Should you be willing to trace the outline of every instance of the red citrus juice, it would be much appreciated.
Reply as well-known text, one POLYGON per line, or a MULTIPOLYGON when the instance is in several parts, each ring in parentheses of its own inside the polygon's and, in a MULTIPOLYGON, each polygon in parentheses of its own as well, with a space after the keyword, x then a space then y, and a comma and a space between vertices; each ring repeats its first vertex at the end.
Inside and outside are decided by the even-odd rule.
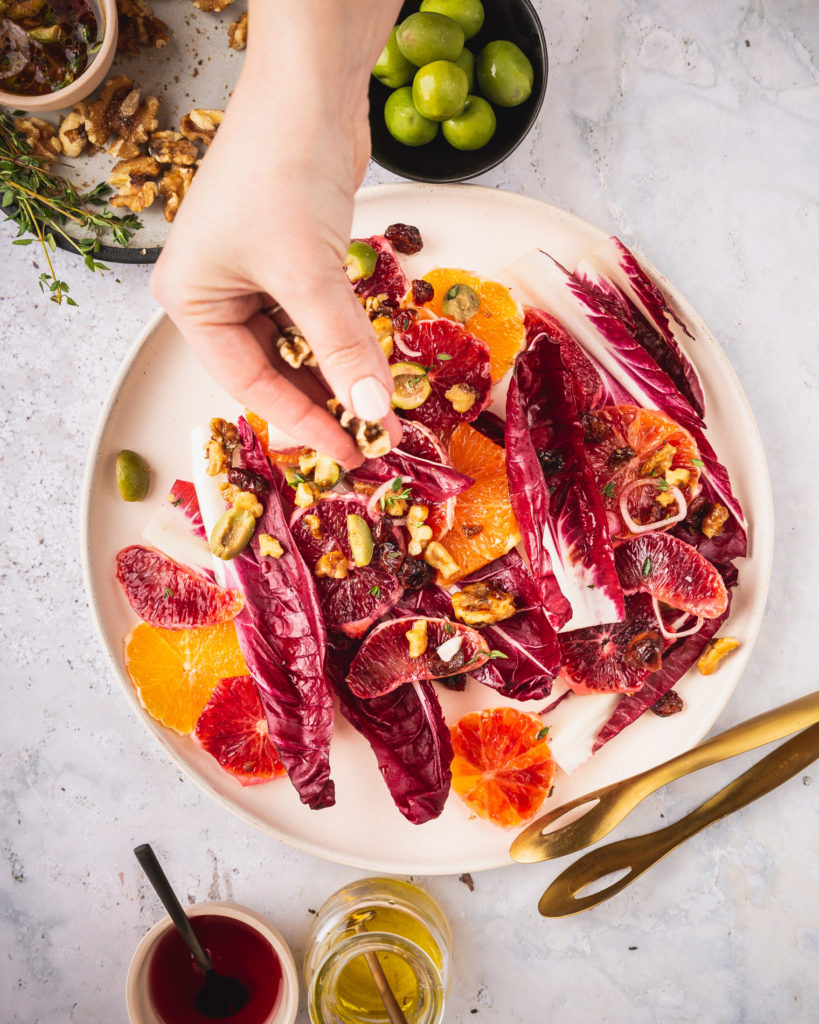
MULTIPOLYGON (((240 980, 248 990, 248 1001, 240 1011, 229 1018, 232 1024, 264 1024, 277 1004, 282 982, 282 967, 278 956, 269 941, 252 927, 239 920, 225 916, 205 914, 191 918, 197 936, 211 958, 216 972, 240 980)), ((205 980, 176 928, 170 926, 157 943, 150 961, 148 979, 149 994, 157 1014, 165 1024, 208 1024, 212 1019, 201 1014, 196 1007, 196 998, 205 980)))

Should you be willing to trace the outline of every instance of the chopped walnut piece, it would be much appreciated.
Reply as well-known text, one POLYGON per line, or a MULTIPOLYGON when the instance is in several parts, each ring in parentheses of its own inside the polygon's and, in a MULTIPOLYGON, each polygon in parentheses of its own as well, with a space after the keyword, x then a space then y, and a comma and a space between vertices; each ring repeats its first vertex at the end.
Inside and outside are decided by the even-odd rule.
POLYGON ((223 118, 224 114, 222 110, 197 109, 192 110, 181 119, 180 126, 180 131, 185 138, 192 142, 201 141, 205 146, 209 146, 213 140, 217 129, 223 118))
MULTIPOLYGON (((219 483, 218 488, 221 496, 227 503, 233 506, 241 493, 241 489, 237 486, 225 480, 219 483)), ((213 473, 210 472, 210 446, 218 443, 211 441, 207 449, 209 460, 208 474, 214 476, 219 474, 219 468, 213 473)), ((214 448, 214 464, 218 466, 218 453, 214 448)))
POLYGON ((440 542, 432 541, 427 544, 423 554, 424 561, 439 571, 444 580, 458 571, 460 567, 446 548, 440 542))
POLYGON ((414 659, 420 656, 426 652, 428 644, 427 629, 428 624, 426 619, 417 619, 409 630, 405 634, 409 643, 409 657, 414 659))
POLYGON ((80 102, 74 106, 72 111, 61 119, 58 133, 62 148, 62 152, 69 157, 77 157, 82 153, 88 142, 88 137, 86 129, 86 120, 89 108, 85 102, 80 102))
POLYGON ((105 82, 100 91, 98 98, 89 105, 86 120, 86 131, 89 142, 99 148, 105 147, 113 131, 113 116, 126 98, 134 89, 134 82, 127 75, 117 75, 105 82))
POLYGON ((159 182, 159 193, 163 196, 164 202, 163 212, 166 220, 172 222, 177 214, 179 206, 187 193, 194 175, 194 167, 179 166, 174 164, 164 172, 159 182))
POLYGON ((449 388, 445 393, 445 397, 452 405, 454 410, 459 413, 463 413, 467 412, 474 406, 477 396, 475 391, 469 385, 463 384, 456 384, 449 388))
POLYGON ((107 181, 118 189, 118 193, 109 199, 109 204, 113 207, 126 207, 135 212, 140 212, 151 206, 158 194, 158 186, 155 179, 160 172, 160 165, 149 156, 139 156, 135 158, 121 161, 115 165, 107 181))
POLYGON ((265 557, 280 558, 284 553, 281 543, 277 539, 266 533, 258 534, 259 548, 259 552, 260 556, 265 557))
POLYGON ((339 401, 334 398, 327 401, 327 408, 338 421, 341 427, 353 437, 358 448, 367 459, 376 458, 388 454, 392 447, 389 434, 379 423, 361 420, 345 410, 339 401))
POLYGON ((237 426, 233 423, 222 418, 215 417, 210 420, 209 425, 211 436, 214 440, 220 440, 224 446, 227 452, 232 453, 239 444, 240 438, 237 426))
POLYGON ((408 550, 409 555, 416 557, 420 555, 432 537, 432 531, 431 527, 424 525, 428 515, 428 507, 424 505, 412 505, 409 510, 406 525, 410 535, 408 550))
POLYGON ((345 579, 348 575, 348 569, 347 560, 343 553, 337 549, 324 554, 317 560, 314 570, 314 575, 318 577, 326 577, 334 579, 345 579))
POLYGON ((294 502, 298 507, 308 507, 316 503, 319 499, 321 495, 321 490, 312 483, 300 481, 295 489, 294 502))
POLYGON ((733 637, 720 637, 709 641, 697 662, 697 667, 701 675, 709 675, 716 671, 721 661, 726 655, 739 646, 738 641, 733 637))
POLYGON ((719 503, 714 503, 702 519, 701 531, 708 539, 720 535, 729 517, 728 509, 723 505, 719 503))
POLYGON ((249 491, 240 491, 234 502, 234 508, 247 510, 257 519, 261 517, 264 511, 264 507, 258 500, 257 496, 249 491))
POLYGON ((181 166, 190 166, 196 163, 199 153, 194 143, 188 140, 179 132, 167 130, 153 132, 148 141, 148 153, 161 164, 173 164, 181 166))
POLYGON ((657 476, 663 476, 667 471, 671 469, 673 459, 677 451, 675 447, 669 443, 665 443, 644 461, 640 466, 639 473, 640 477, 657 476))
POLYGON ((387 360, 392 356, 394 350, 393 333, 393 322, 391 317, 387 316, 378 316, 372 322, 372 326, 379 344, 387 360))
POLYGON ((140 103, 140 88, 134 88, 126 96, 117 110, 113 112, 110 119, 113 132, 117 137, 109 150, 110 154, 121 159, 130 159, 141 154, 141 148, 158 126, 157 114, 159 103, 158 97, 147 96, 144 101, 140 103))
POLYGON ((302 518, 311 535, 317 540, 321 540, 323 536, 321 521, 318 515, 312 514, 307 514, 302 518))
POLYGON ((665 481, 671 486, 681 487, 687 484, 690 480, 691 475, 689 470, 682 468, 677 469, 670 469, 665 472, 665 481))
POLYGON ((455 617, 469 626, 493 623, 512 617, 517 611, 513 596, 494 582, 477 582, 466 586, 461 590, 450 595, 455 617))
POLYGON ((222 11, 232 4, 235 0, 193 0, 194 6, 203 11, 210 13, 217 13, 222 11))
POLYGON ((230 24, 228 31, 229 44, 230 48, 239 51, 244 50, 247 44, 248 24, 248 12, 243 12, 238 18, 230 24))
POLYGON ((118 27, 117 52, 129 55, 139 55, 141 45, 149 46, 160 50, 169 41, 168 24, 154 16, 151 7, 143 0, 116 0, 118 15, 118 27))
POLYGON ((31 150, 32 155, 48 163, 53 162, 62 151, 62 144, 53 125, 39 118, 33 116, 26 118, 15 118, 14 123, 15 130, 23 135, 31 150))
POLYGON ((280 354, 283 360, 295 369, 300 369, 304 365, 316 365, 312 351, 307 341, 294 326, 284 327, 276 343, 280 354))

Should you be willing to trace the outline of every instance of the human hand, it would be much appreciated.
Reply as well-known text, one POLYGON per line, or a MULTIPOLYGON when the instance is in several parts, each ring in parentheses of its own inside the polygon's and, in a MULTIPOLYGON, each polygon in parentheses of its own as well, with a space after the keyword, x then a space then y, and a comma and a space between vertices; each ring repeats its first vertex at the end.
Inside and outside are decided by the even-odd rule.
POLYGON ((362 419, 381 420, 397 444, 401 426, 389 407, 393 380, 372 328, 341 267, 350 238, 354 194, 365 174, 370 148, 367 97, 368 77, 401 5, 395 0, 359 0, 353 5, 310 0, 291 3, 251 0, 249 41, 245 66, 213 143, 182 206, 151 280, 154 292, 211 376, 238 400, 299 443, 312 447, 350 468, 363 461, 352 440, 324 406, 332 395, 362 419), (309 342, 327 386, 305 368, 294 372, 277 354, 278 327, 262 311, 274 302, 283 307, 309 342))

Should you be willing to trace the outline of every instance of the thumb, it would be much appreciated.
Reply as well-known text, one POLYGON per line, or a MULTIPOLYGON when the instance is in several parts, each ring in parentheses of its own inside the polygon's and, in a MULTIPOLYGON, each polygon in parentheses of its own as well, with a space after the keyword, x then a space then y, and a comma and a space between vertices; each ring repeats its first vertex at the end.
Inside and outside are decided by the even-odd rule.
POLYGON ((310 287, 291 298, 289 303, 282 297, 285 307, 307 340, 330 387, 343 406, 361 419, 376 421, 384 419, 390 411, 393 383, 388 364, 365 312, 351 288, 344 271, 334 265, 319 275, 311 275, 310 287))

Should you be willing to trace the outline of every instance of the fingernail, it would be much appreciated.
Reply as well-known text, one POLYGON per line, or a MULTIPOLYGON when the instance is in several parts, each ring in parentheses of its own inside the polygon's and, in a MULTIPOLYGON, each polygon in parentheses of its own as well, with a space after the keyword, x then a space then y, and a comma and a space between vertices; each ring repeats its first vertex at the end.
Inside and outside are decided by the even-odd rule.
POLYGON ((374 377, 367 377, 355 382, 351 389, 351 397, 352 407, 355 415, 361 419, 372 421, 380 420, 388 413, 391 403, 390 396, 380 381, 374 377))

